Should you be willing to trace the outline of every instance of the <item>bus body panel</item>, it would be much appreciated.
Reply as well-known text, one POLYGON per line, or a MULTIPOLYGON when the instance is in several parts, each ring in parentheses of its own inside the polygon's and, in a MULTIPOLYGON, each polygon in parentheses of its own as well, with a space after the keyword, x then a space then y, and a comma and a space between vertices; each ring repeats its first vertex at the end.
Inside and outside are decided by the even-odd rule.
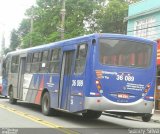
POLYGON ((25 84, 23 84, 23 100, 28 102, 38 104, 39 104, 40 106, 41 102, 42 93, 44 89, 48 89, 49 93, 50 91, 51 101, 51 105, 52 107, 57 108, 58 106, 58 94, 59 90, 58 92, 59 84, 59 76, 51 74, 25 74, 24 77, 25 84))
POLYGON ((151 114, 155 113, 153 111, 154 102, 152 101, 148 101, 141 99, 137 101, 130 103, 117 103, 110 100, 105 97, 86 97, 85 100, 85 109, 95 110, 98 111, 102 111, 112 113, 129 113, 133 115, 136 114, 142 114, 147 113, 151 114))
MULTIPOLYGON (((17 89, 18 78, 18 74, 10 73, 3 78, 3 87, 4 91, 8 90, 9 86, 13 85, 14 91, 14 98, 19 99, 26 101, 30 103, 41 104, 42 97, 42 93, 44 90, 48 90, 50 95, 51 102, 50 106, 51 108, 60 109, 71 112, 78 112, 86 110, 122 112, 143 113, 151 113, 153 108, 154 98, 155 77, 154 76, 156 72, 156 43, 145 39, 128 36, 121 35, 105 34, 94 34, 86 36, 72 39, 66 41, 62 41, 50 44, 45 46, 41 46, 24 50, 22 52, 28 54, 32 53, 41 52, 45 50, 49 50, 49 57, 51 57, 51 50, 54 50, 56 48, 61 48, 62 50, 59 69, 62 70, 56 74, 47 72, 45 73, 24 73, 24 80, 22 92, 22 96, 18 96, 19 92, 17 89), (151 62, 150 66, 146 68, 139 68, 120 66, 112 66, 102 65, 99 61, 99 38, 107 38, 128 40, 132 41, 141 42, 152 45, 153 47, 151 62), (76 58, 77 53, 79 44, 83 44, 84 43, 88 44, 88 49, 86 61, 83 73, 75 74, 75 70, 76 58), (143 94, 145 89, 149 84, 149 89, 146 94, 143 94), (100 90, 96 87, 98 82, 100 85, 100 90), (68 55, 68 59, 64 55, 68 55), (64 71, 70 68, 67 72, 64 71)), ((22 53, 18 53, 12 52, 8 54, 8 56, 19 55, 22 53)))
POLYGON ((14 91, 15 91, 13 95, 14 98, 18 98, 17 93, 18 95, 17 90, 18 76, 18 75, 19 74, 15 73, 10 74, 12 73, 8 74, 8 86, 7 86, 9 89, 9 86, 12 86, 14 91))
POLYGON ((7 89, 8 81, 4 78, 2 78, 2 88, 3 86, 2 91, 2 95, 4 96, 8 96, 8 93, 6 89, 7 89))
POLYGON ((46 86, 45 84, 45 89, 49 89, 48 90, 50 93, 51 103, 51 107, 54 108, 58 108, 58 100, 59 96, 58 98, 59 93, 58 95, 59 91, 59 85, 60 75, 58 74, 50 74, 52 75, 48 75, 47 82, 45 82, 46 86))
MULTIPOLYGON (((115 111, 113 112, 120 111, 118 112, 126 111, 127 113, 127 110, 134 113, 152 113, 152 109, 154 109, 154 91, 155 87, 156 61, 156 43, 152 42, 144 42, 146 41, 142 39, 140 40, 135 40, 136 42, 141 42, 146 43, 153 46, 151 62, 150 66, 146 68, 137 68, 121 66, 104 65, 100 64, 99 59, 99 51, 96 51, 93 62, 92 83, 88 86, 91 87, 88 91, 86 95, 85 102, 85 109, 93 109, 103 111, 115 111), (96 82, 100 84, 100 90, 98 90, 96 82), (145 90, 149 85, 149 90, 145 94, 145 90)), ((116 40, 117 39, 124 40, 128 40, 134 41, 133 37, 132 39, 119 36, 116 35, 116 40)), ((94 48, 95 50, 99 50, 98 45, 98 43, 94 48)), ((115 37, 109 37, 111 36, 107 37, 110 38, 114 39, 115 37)))
POLYGON ((85 85, 84 76, 82 75, 80 76, 73 76, 72 79, 71 95, 70 98, 70 110, 71 112, 75 112, 80 111, 84 109, 84 99, 85 93, 84 95, 85 85))
POLYGON ((115 102, 128 103, 136 101, 144 97, 144 99, 146 99, 145 96, 150 95, 150 97, 153 97, 151 100, 153 100, 153 99, 154 97, 155 79, 154 77, 155 76, 149 75, 154 73, 152 70, 152 69, 142 71, 142 69, 140 72, 136 71, 137 72, 126 69, 123 70, 125 70, 124 72, 120 69, 118 68, 114 69, 114 67, 108 68, 110 67, 105 67, 106 69, 104 70, 103 68, 102 70, 98 68, 100 70, 95 69, 95 71, 93 74, 93 79, 94 77, 93 83, 93 87, 91 91, 92 92, 98 91, 97 90, 96 83, 95 83, 97 79, 100 81, 102 91, 101 95, 104 96, 105 96, 109 99, 115 102), (144 91, 149 83, 150 87, 151 86, 148 93, 144 96, 143 95, 144 91), (127 94, 130 96, 126 96, 127 98, 118 98, 119 93, 120 94, 127 94), (98 78, 98 73, 100 73, 101 74, 103 78, 101 79, 98 78), (131 80, 127 77, 133 77, 134 79, 134 81, 128 81, 131 80), (121 80, 117 77, 121 77, 122 78, 121 80), (144 79, 146 77, 149 79, 144 79))

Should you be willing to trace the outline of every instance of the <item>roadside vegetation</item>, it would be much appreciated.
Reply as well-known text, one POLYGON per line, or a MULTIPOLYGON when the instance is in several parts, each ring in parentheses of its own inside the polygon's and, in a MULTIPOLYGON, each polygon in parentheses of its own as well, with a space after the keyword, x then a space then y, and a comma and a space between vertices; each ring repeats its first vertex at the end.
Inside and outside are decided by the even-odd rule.
MULTIPOLYGON (((137 0, 107 0, 109 1, 103 0, 65 0, 65 8, 66 14, 65 12, 64 35, 64 39, 72 38, 74 37, 97 32, 114 33, 118 33, 125 34, 127 26, 127 22, 124 22, 124 18, 127 17, 128 11, 128 5, 132 3, 139 1, 137 0)), ((21 22, 18 29, 13 29, 11 33, 10 47, 5 50, 5 52, 16 50, 17 48, 21 49, 31 47, 48 43, 61 40, 61 35, 60 31, 61 25, 61 18, 62 0, 37 0, 36 6, 33 6, 26 10, 25 17, 21 22)))

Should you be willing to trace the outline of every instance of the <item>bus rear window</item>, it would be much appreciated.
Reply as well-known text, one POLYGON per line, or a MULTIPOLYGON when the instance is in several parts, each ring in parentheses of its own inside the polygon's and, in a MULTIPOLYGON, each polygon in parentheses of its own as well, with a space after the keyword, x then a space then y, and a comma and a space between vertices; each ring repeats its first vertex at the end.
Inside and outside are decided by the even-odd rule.
POLYGON ((105 39, 101 39, 99 40, 100 56, 100 60, 101 64, 116 66, 120 66, 137 67, 148 67, 150 64, 152 52, 152 46, 143 43, 131 41, 125 40, 121 40, 105 39))

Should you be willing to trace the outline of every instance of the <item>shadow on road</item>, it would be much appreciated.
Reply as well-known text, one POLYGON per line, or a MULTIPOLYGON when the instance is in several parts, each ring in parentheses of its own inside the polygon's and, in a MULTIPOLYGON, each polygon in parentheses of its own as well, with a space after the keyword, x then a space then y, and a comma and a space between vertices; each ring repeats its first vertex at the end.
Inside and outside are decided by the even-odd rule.
POLYGON ((9 98, 5 96, 1 96, 0 94, 0 99, 9 99, 9 98))
POLYGON ((108 113, 104 113, 103 115, 112 117, 122 119, 134 121, 141 121, 142 123, 141 119, 140 119, 137 117, 124 116, 112 114, 108 113))
MULTIPOLYGON (((140 120, 132 118, 124 117, 125 118, 120 118, 120 117, 116 115, 108 114, 104 113, 103 116, 102 116, 98 119, 91 120, 83 118, 81 114, 69 113, 62 111, 53 110, 53 112, 50 117, 54 117, 54 119, 57 118, 55 119, 60 119, 61 121, 73 123, 80 126, 84 126, 85 128, 85 126, 94 127, 92 126, 99 128, 118 128, 116 129, 121 128, 126 128, 122 123, 122 125, 118 123, 110 121, 111 119, 107 121, 108 120, 103 120, 103 117, 106 116, 107 116, 107 118, 111 117, 109 118, 115 117, 112 119, 116 119, 120 120, 122 119, 134 121, 140 121, 140 120)), ((33 104, 31 104, 23 102, 18 102, 17 105, 18 106, 25 108, 34 112, 41 113, 41 106, 33 104)))

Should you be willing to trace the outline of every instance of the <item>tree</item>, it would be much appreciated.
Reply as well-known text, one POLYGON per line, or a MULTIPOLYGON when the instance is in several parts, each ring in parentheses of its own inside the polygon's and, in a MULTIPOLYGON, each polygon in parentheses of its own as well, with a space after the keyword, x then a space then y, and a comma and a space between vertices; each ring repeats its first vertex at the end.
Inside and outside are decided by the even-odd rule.
POLYGON ((9 48, 5 48, 7 49, 4 49, 4 53, 5 55, 9 52, 14 51, 9 48))
POLYGON ((127 17, 128 11, 128 7, 130 3, 133 3, 139 1, 137 0, 109 0, 109 1, 108 5, 104 8, 103 15, 102 13, 103 18, 99 20, 99 23, 101 27, 102 31, 102 32, 113 33, 120 33, 124 34, 126 31, 127 25, 125 21, 124 23, 124 18, 127 17))
MULTIPOLYGON (((107 5, 105 0, 65 0, 66 4, 65 31, 65 39, 71 38, 82 35, 95 32, 102 32, 121 33, 125 33, 126 29, 126 24, 123 20, 127 15, 128 9, 128 5, 138 0, 109 0, 107 5)), ((21 40, 21 45, 20 47, 24 48, 43 44, 56 41, 61 40, 59 28, 61 27, 61 15, 60 13, 62 4, 60 0, 37 0, 37 5, 33 6, 26 10, 27 19, 23 19, 18 30, 18 36, 21 40)))
POLYGON ((87 33, 91 33, 97 31, 98 31, 97 26, 98 26, 97 21, 95 17, 98 12, 101 6, 102 9, 102 7, 100 3, 104 2, 104 0, 99 1, 87 0, 76 0, 78 1, 72 0, 67 0, 66 3, 66 10, 67 12, 65 25, 66 31, 65 37, 67 38, 71 38, 77 36, 83 35, 87 33))
POLYGON ((22 32, 22 33, 26 33, 24 34, 22 34, 22 43, 21 47, 24 48, 32 46, 35 46, 47 43, 52 41, 52 42, 58 39, 60 39, 57 34, 55 34, 57 31, 57 26, 60 20, 59 16, 58 15, 60 12, 60 4, 58 0, 47 0, 49 1, 43 0, 37 0, 37 6, 33 6, 25 11, 27 12, 25 13, 28 18, 30 18, 29 21, 29 29, 28 28, 28 27, 23 28, 22 24, 24 24, 25 23, 21 23, 21 25, 18 31, 19 31, 20 34, 22 30, 25 29, 26 32, 22 32), (30 29, 31 25, 31 18, 33 22, 33 26, 32 30, 30 29))
MULTIPOLYGON (((61 9, 61 1, 57 0, 47 0, 49 1, 43 0, 37 0, 37 5, 26 10, 26 13, 25 13, 28 18, 29 19, 23 19, 18 30, 19 36, 22 42, 20 47, 24 48, 29 47, 56 41, 61 40, 60 36, 60 32, 58 29, 60 28, 61 22, 61 17, 60 13, 61 9), (33 28, 34 29, 30 30, 31 24, 31 18, 33 21, 33 28)), ((98 26, 95 18, 94 18, 96 15, 98 10, 102 8, 101 3, 105 1, 106 0, 98 0, 100 1, 92 0, 66 0, 66 10, 65 31, 65 39, 66 39, 82 35, 96 31, 98 31, 96 25, 98 26)))
POLYGON ((20 44, 20 42, 17 30, 13 29, 11 33, 11 36, 10 43, 11 41, 10 46, 11 51, 12 50, 16 50, 16 49, 20 44))
POLYGON ((126 0, 126 2, 128 2, 130 4, 140 1, 141 0, 126 0))

